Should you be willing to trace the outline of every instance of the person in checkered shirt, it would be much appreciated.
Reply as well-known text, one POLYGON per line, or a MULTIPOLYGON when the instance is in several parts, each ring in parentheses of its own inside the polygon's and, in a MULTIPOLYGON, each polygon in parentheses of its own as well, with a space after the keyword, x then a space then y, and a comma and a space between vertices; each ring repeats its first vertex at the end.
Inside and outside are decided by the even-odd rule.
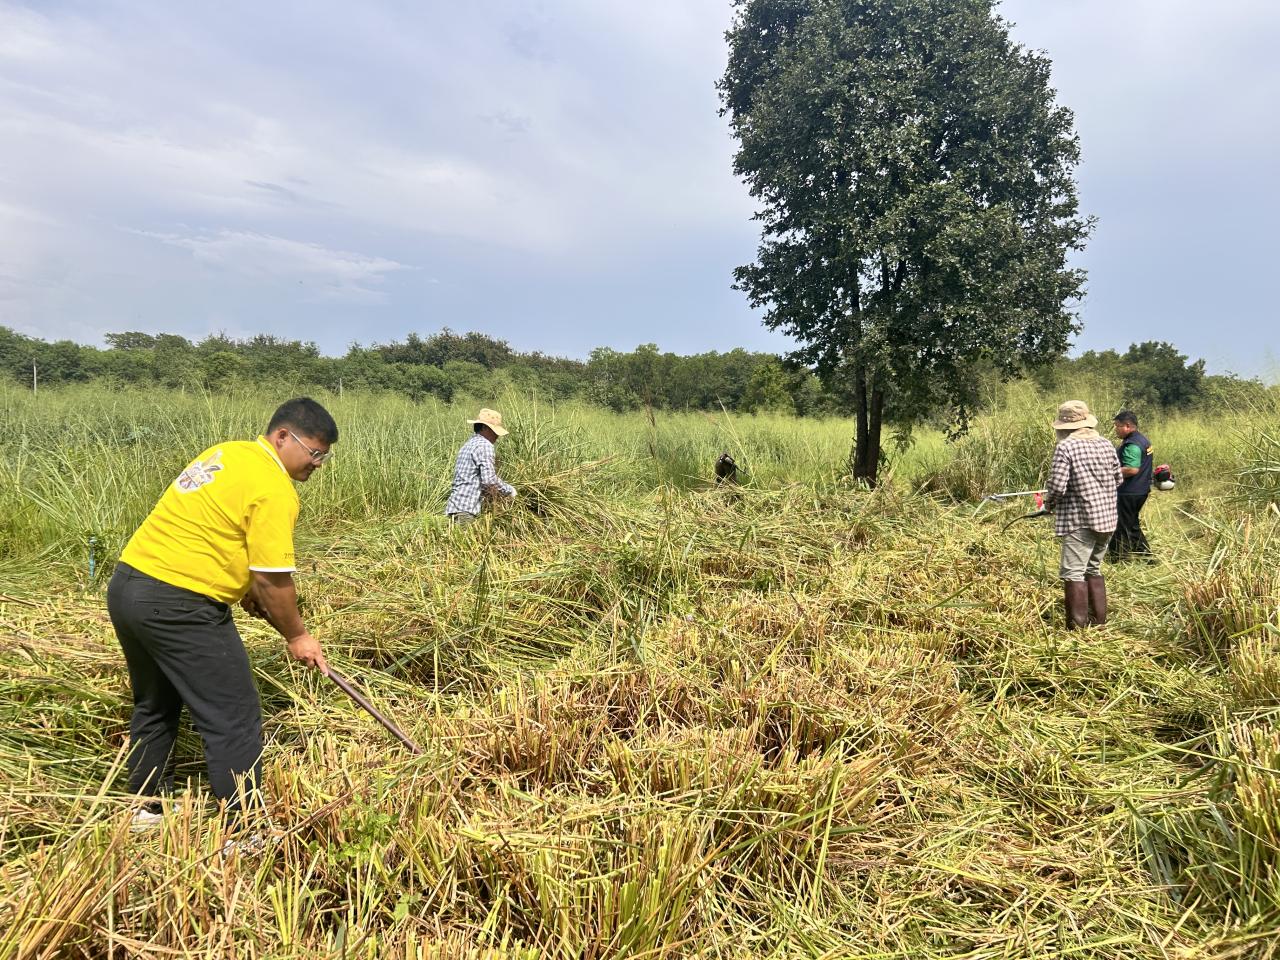
POLYGON ((1105 624, 1107 616, 1107 593, 1100 566, 1108 544, 1117 526, 1117 489, 1124 480, 1114 446, 1096 430, 1098 421, 1083 401, 1073 400, 1062 404, 1053 425, 1057 438, 1045 496, 1045 505, 1055 516, 1055 533, 1062 541, 1060 577, 1064 584, 1064 603, 1067 629, 1105 624))
POLYGON ((506 436, 509 431, 504 428, 501 413, 487 408, 481 410, 476 420, 466 421, 473 426, 473 436, 464 443, 457 456, 453 481, 445 511, 453 526, 461 526, 471 523, 480 513, 485 499, 512 498, 517 494, 515 488, 497 475, 494 448, 499 437, 506 436))

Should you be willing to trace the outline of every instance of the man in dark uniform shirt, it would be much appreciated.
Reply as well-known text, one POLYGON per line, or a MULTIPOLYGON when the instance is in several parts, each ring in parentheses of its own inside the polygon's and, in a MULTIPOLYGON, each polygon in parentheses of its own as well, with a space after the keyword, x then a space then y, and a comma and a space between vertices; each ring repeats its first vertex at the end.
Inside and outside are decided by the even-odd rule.
POLYGON ((1152 485, 1153 459, 1151 443, 1139 430, 1137 416, 1131 410, 1122 410, 1114 417, 1114 429, 1121 440, 1119 456, 1124 481, 1117 491, 1118 525, 1108 550, 1109 558, 1114 561, 1132 556, 1150 558, 1150 549, 1140 524, 1140 512, 1148 497, 1152 485))

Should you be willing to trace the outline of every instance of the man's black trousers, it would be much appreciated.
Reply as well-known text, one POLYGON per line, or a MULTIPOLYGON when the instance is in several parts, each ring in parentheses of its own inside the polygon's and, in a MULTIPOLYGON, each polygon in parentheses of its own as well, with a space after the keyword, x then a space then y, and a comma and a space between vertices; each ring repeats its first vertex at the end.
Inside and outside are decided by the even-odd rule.
POLYGON ((108 610, 128 666, 135 705, 130 726, 131 748, 128 761, 130 791, 144 795, 162 795, 173 791, 172 754, 184 703, 203 741, 211 790, 234 812, 241 808, 241 788, 249 804, 260 803, 258 789, 261 777, 262 728, 260 703, 249 661, 228 605, 157 580, 121 562, 116 568, 107 591, 108 610))
POLYGON ((1130 495, 1122 494, 1117 497, 1118 524, 1109 548, 1112 559, 1118 559, 1130 555, 1149 556, 1150 549, 1140 525, 1139 514, 1149 494, 1130 495))

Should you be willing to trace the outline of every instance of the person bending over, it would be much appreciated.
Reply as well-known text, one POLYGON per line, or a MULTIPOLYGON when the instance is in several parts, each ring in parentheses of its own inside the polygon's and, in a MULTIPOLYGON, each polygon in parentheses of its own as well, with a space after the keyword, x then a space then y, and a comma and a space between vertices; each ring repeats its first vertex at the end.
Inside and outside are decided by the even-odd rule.
POLYGON ((497 475, 494 447, 500 437, 508 435, 499 412, 486 408, 479 412, 477 419, 468 421, 473 427, 473 436, 462 445, 456 459, 451 491, 444 510, 454 527, 469 524, 477 518, 486 499, 509 498, 516 496, 516 489, 497 475))
MULTIPOLYGON (((184 704, 203 741, 210 787, 232 820, 261 805, 262 718, 259 696, 244 646, 231 614, 237 601, 251 614, 267 619, 282 635, 292 658, 323 671, 327 666, 320 646, 305 626, 297 608, 293 531, 300 503, 293 481, 304 482, 329 459, 339 431, 331 415, 316 401, 298 397, 277 408, 264 433, 252 441, 228 441, 206 449, 179 474, 126 545, 107 588, 108 611, 128 667, 133 698, 128 765, 129 790, 144 797, 157 798, 173 791, 172 753, 184 704)), ((138 826, 160 820, 153 800, 134 816, 138 826)))

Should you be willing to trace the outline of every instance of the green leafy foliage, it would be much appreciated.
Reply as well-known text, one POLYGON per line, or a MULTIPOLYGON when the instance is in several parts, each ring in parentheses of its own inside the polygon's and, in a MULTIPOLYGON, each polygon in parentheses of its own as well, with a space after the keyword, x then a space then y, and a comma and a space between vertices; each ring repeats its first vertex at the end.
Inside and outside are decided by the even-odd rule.
POLYGON ((1038 371, 1036 379, 1045 386, 1064 388, 1082 375, 1109 380, 1118 387, 1122 404, 1137 411, 1176 410, 1189 409, 1216 398, 1226 399, 1231 393, 1249 389, 1241 384, 1252 383, 1228 376, 1212 378, 1205 377, 1205 360, 1192 361, 1172 344, 1158 340, 1132 344, 1123 354, 1114 350, 1087 351, 1078 358, 1059 361, 1038 371))
POLYGON ((1069 252, 1081 249, 1092 225, 1078 211, 1073 173, 1079 154, 1071 113, 1054 102, 1047 58, 1014 45, 990 0, 739 0, 720 92, 739 147, 734 166, 759 202, 763 237, 755 262, 735 270, 737 285, 765 315, 765 324, 799 340, 794 359, 814 368, 854 411, 858 422, 854 476, 874 483, 880 458, 880 433, 888 403, 908 420, 945 403, 962 424, 975 404, 975 372, 989 364, 1006 377, 1061 356, 1076 325, 1068 307, 1081 295, 1085 275, 1067 265, 1069 252))
POLYGON ((107 334, 107 350, 65 341, 51 343, 0 327, 0 378, 31 385, 33 363, 42 387, 90 381, 224 391, 260 384, 297 391, 358 389, 397 392, 417 401, 433 399, 445 402, 482 400, 510 389, 551 400, 587 399, 620 413, 642 407, 679 410, 765 409, 806 414, 833 412, 840 402, 805 370, 784 371, 778 356, 738 349, 681 356, 646 343, 627 353, 603 347, 592 351, 587 361, 516 351, 507 342, 476 333, 458 334, 446 329, 425 338, 411 332, 405 340, 366 347, 354 343, 342 357, 322 357, 315 344, 260 334, 241 341, 219 335, 194 343, 178 335, 129 332, 107 334))

